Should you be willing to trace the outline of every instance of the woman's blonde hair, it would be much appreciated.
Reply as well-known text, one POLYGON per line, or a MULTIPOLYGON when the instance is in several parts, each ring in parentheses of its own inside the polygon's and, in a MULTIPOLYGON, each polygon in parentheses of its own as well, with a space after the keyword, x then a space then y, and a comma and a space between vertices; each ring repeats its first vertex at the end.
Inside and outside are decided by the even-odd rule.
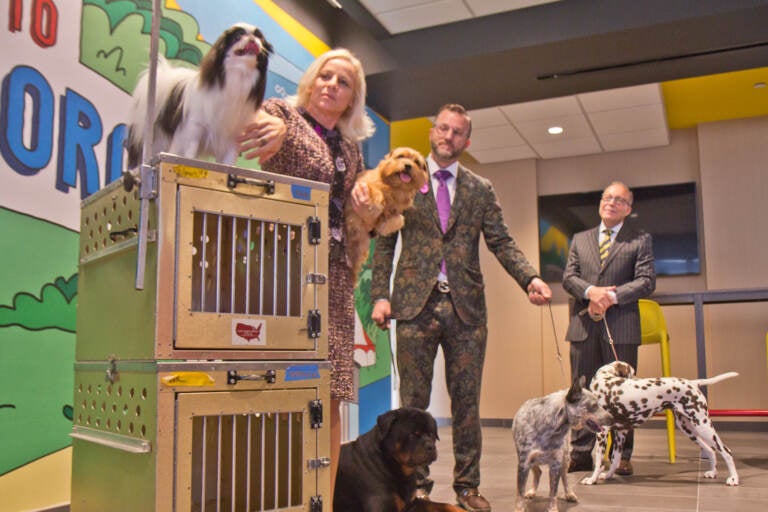
POLYGON ((354 81, 354 97, 350 105, 342 115, 337 126, 342 135, 355 141, 361 141, 370 137, 375 131, 374 123, 367 114, 365 109, 366 83, 364 71, 361 63, 348 49, 338 48, 326 52, 317 57, 307 69, 300 79, 296 95, 286 98, 289 103, 298 107, 306 107, 309 101, 312 87, 318 75, 326 63, 330 60, 338 58, 348 61, 355 68, 354 81))

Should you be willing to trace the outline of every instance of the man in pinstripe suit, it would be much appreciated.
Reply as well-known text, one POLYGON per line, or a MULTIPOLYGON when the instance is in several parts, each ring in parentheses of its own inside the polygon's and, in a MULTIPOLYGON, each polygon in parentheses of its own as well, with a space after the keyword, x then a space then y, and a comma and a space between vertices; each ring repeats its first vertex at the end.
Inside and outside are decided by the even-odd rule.
MULTIPOLYGON (((641 340, 638 299, 649 296, 655 289, 655 274, 651 235, 623 223, 632 210, 632 191, 622 182, 613 182, 603 192, 599 207, 600 226, 574 234, 563 278, 563 287, 570 295, 570 320, 565 339, 570 342, 571 377, 575 380, 584 375, 590 382, 599 367, 618 358, 637 368, 638 350, 641 340), (609 342, 605 323, 609 328, 615 347, 616 357, 609 342)), ((592 451, 595 441, 595 435, 583 429, 572 433, 570 471, 593 470, 592 451)), ((617 474, 632 475, 632 467, 629 459, 632 453, 633 433, 629 432, 617 474)))

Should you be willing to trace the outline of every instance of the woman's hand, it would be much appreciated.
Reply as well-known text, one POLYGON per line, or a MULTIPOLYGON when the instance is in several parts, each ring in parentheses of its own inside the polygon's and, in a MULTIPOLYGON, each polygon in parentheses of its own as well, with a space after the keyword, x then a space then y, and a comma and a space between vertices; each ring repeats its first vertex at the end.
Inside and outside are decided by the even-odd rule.
POLYGON ((240 144, 240 151, 243 157, 247 159, 259 158, 260 162, 266 161, 277 153, 280 149, 284 140, 287 130, 284 121, 280 118, 267 113, 262 110, 258 110, 251 121, 245 128, 241 136, 237 139, 240 144))
POLYGON ((373 204, 370 194, 369 188, 367 184, 361 181, 357 181, 354 185, 351 191, 349 200, 352 207, 355 212, 366 224, 366 229, 369 231, 373 230, 377 219, 381 213, 381 209, 373 204))
POLYGON ((371 204, 371 200, 368 185, 358 180, 353 186, 350 195, 350 201, 352 206, 356 213, 361 214, 367 211, 371 204))

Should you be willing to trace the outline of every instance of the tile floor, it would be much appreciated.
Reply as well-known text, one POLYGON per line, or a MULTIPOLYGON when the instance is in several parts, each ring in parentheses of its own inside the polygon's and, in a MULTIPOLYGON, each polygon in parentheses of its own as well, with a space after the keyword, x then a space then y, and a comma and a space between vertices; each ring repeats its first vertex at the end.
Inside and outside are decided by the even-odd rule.
MULTIPOLYGON (((768 507, 768 436, 765 423, 754 423, 755 427, 741 423, 732 428, 715 420, 715 425, 722 439, 732 451, 740 479, 740 487, 727 487, 724 482, 728 472, 722 460, 718 458, 718 475, 716 479, 705 479, 700 475, 707 462, 700 461, 700 450, 696 445, 676 431, 677 459, 675 465, 668 462, 666 429, 646 425, 636 431, 633 457, 634 475, 629 477, 616 477, 611 481, 592 486, 580 485, 579 480, 587 473, 572 473, 567 477, 579 499, 579 503, 558 502, 559 512, 653 512, 657 511, 674 512, 722 512, 764 510, 768 507)), ((481 491, 491 503, 494 512, 513 512, 516 493, 516 479, 517 459, 510 429, 501 427, 483 427, 484 445, 481 467, 482 480, 481 491)), ((436 483, 432 493, 432 500, 454 502, 455 496, 451 487, 451 478, 453 462, 450 427, 441 427, 437 461, 432 466, 432 475, 436 483)), ((537 497, 527 505, 527 512, 545 512, 548 500, 548 478, 545 470, 537 497)), ((562 496, 562 485, 558 492, 562 496)))

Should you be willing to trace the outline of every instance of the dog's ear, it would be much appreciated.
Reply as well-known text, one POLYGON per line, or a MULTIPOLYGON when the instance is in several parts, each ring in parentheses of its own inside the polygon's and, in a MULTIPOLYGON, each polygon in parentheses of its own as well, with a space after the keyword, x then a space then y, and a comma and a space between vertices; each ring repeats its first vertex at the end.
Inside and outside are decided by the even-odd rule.
POLYGON ((581 376, 580 378, 574 381, 566 396, 566 401, 570 403, 575 403, 581 400, 582 394, 582 390, 586 384, 586 380, 585 376, 581 376))
POLYGON ((391 428, 397 417, 397 413, 396 410, 390 410, 378 416, 377 419, 378 437, 379 435, 378 441, 381 441, 387 437, 391 428))
POLYGON ((616 372, 620 377, 625 378, 630 378, 634 375, 634 371, 632 367, 629 363, 618 361, 616 365, 616 372))

